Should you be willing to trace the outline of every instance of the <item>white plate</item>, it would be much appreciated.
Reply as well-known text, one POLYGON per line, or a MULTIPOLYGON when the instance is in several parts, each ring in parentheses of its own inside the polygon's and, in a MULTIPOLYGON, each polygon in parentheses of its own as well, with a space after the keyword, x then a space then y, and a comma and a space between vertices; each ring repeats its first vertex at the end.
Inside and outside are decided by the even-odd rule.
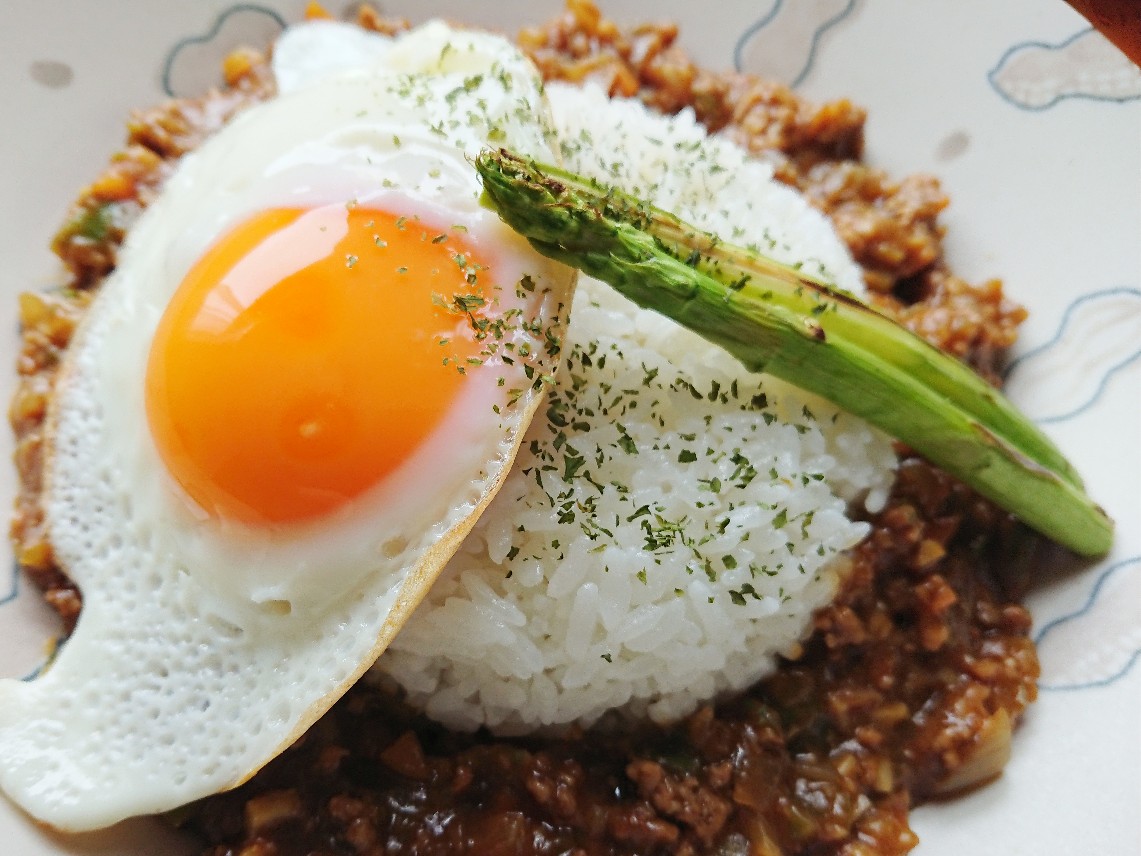
MULTIPOLYGON (((868 108, 867 157, 897 177, 924 170, 939 174, 953 201, 943 218, 951 266, 972 282, 1001 276, 1010 295, 1032 309, 1009 380, 1010 394, 1060 443, 1086 477, 1091 492, 1119 522, 1116 547, 1104 561, 1048 574, 1030 596, 1043 670, 1041 696, 1016 735, 1013 760, 1000 780, 970 796, 915 812, 922 856, 973 854, 1137 854, 1141 849, 1141 457, 1141 73, 1060 0, 944 0, 919 4, 898 0, 737 0, 711 5, 679 0, 611 0, 606 11, 623 23, 665 18, 681 22, 683 44, 704 65, 719 68, 734 64, 788 81, 817 100, 845 96, 868 108)), ((5 131, 0 140, 0 260, 0 354, 3 367, 14 363, 16 293, 52 282, 57 267, 46 246, 75 194, 120 143, 128 110, 160 100, 165 82, 176 94, 193 94, 213 82, 218 58, 241 37, 268 38, 284 19, 300 18, 304 0, 276 0, 238 6, 228 0, 159 4, 145 0, 46 0, 5 5, 0 37, 0 93, 5 131)), ((78 838, 46 836, 0 799, 0 850, 21 855, 171 853, 170 837, 149 820, 78 838)), ((25 676, 42 660, 44 641, 56 630, 50 616, 24 582, 0 573, 0 675, 25 676)), ((519 0, 481 4, 450 0, 392 0, 383 9, 416 20, 438 14, 513 31, 521 24, 540 22, 560 10, 558 0, 519 0)), ((0 398, 7 400, 14 385, 13 371, 0 369, 0 398)), ((11 469, 3 466, 0 484, 7 499, 15 492, 11 469)))

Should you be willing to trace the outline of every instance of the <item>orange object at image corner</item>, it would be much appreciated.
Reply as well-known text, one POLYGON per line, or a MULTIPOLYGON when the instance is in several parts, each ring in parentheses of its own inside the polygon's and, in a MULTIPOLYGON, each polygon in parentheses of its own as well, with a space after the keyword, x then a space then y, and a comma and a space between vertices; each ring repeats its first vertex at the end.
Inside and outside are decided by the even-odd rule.
POLYGON ((1130 58, 1136 64, 1141 65, 1141 0, 1068 0, 1071 6, 1086 18, 1130 58))

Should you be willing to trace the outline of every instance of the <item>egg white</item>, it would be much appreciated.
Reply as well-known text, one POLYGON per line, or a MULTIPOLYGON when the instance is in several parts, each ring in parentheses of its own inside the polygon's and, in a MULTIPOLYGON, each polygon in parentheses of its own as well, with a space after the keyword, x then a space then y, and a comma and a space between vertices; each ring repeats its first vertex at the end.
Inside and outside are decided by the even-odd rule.
POLYGON ((263 208, 341 203, 388 208, 428 223, 463 224, 474 247, 490 247, 507 302, 525 274, 539 285, 524 310, 558 333, 574 282, 569 271, 538 256, 478 204, 479 182, 467 160, 492 140, 550 161, 552 136, 537 72, 502 38, 430 24, 398 40, 383 40, 385 56, 366 67, 321 74, 244 113, 184 161, 134 228, 119 261, 73 341, 49 419, 45 508, 57 557, 85 595, 79 623, 47 673, 33 682, 0 681, 0 788, 30 813, 55 827, 76 831, 105 826, 130 815, 162 811, 240 783, 299 735, 376 659, 498 488, 542 393, 525 380, 511 378, 505 387, 528 386, 517 405, 492 410, 505 393, 487 381, 471 385, 462 404, 404 467, 360 500, 318 522, 262 529, 204 519, 167 476, 146 426, 143 375, 152 334, 167 301, 191 265, 226 230, 263 208))

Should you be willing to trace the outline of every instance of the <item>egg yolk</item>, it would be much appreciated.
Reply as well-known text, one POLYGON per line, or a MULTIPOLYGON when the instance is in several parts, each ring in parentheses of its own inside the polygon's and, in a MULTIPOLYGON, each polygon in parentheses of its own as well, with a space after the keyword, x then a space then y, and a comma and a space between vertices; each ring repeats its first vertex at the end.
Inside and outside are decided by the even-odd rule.
POLYGON ((192 267, 167 307, 154 336, 146 374, 146 410, 157 449, 173 477, 208 514, 257 524, 303 521, 327 514, 376 484, 403 464, 441 423, 481 358, 476 328, 480 314, 489 310, 488 268, 457 227, 435 229, 417 220, 374 209, 338 205, 305 210, 274 208, 260 213, 231 230, 192 267))

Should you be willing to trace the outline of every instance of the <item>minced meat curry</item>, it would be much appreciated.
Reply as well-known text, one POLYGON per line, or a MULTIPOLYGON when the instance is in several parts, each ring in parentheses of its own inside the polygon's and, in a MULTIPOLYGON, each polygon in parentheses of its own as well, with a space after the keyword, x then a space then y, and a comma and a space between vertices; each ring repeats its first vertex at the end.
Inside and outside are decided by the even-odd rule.
MULTIPOLYGON (((1009 750, 1011 728, 1035 696, 1038 666, 1027 613, 1016 601, 1039 542, 1013 519, 905 450, 893 496, 854 555, 853 569, 835 602, 819 612, 800 656, 738 698, 703 708, 676 725, 520 739, 449 733, 375 687, 357 686, 290 749, 242 787, 189 806, 181 821, 200 836, 208 856, 331 856, 335 854, 705 854, 893 856, 915 847, 907 810, 918 802, 980 782, 1000 771, 1009 750)), ((600 81, 614 96, 633 96, 668 114, 691 106, 701 122, 777 165, 777 174, 827 214, 863 269, 874 305, 992 380, 1025 312, 1005 299, 998 281, 973 286, 952 274, 944 263, 938 214, 948 203, 935 178, 921 176, 895 181, 860 162, 864 111, 844 100, 813 106, 781 85, 740 73, 712 73, 695 66, 676 45, 677 28, 659 23, 621 30, 586 0, 571 0, 561 17, 518 36, 547 79, 600 81)), ((67 268, 67 286, 56 293, 21 296, 23 343, 18 365, 20 385, 11 407, 21 487, 12 532, 18 560, 71 630, 81 608, 80 594, 53 561, 40 510, 42 424, 61 354, 136 215, 152 200, 180 157, 241 109, 273 94, 272 78, 264 55, 240 50, 225 61, 226 88, 198 99, 173 101, 130 118, 128 145, 81 195, 53 246, 67 268)), ((365 8, 360 25, 388 33, 406 27, 365 8)))

